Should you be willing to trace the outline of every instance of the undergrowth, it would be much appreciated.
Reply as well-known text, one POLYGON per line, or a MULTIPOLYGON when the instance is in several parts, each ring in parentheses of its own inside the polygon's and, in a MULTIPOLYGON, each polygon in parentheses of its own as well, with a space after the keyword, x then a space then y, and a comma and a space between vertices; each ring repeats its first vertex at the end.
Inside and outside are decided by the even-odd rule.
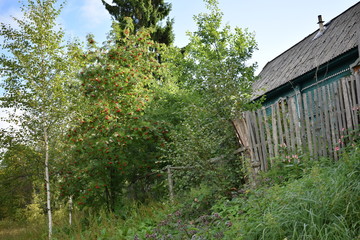
MULTIPOLYGON (((360 239, 360 146, 353 146, 352 150, 345 151, 338 162, 323 159, 308 166, 302 166, 300 171, 292 172, 292 177, 287 177, 287 181, 263 181, 262 185, 256 189, 246 188, 236 191, 233 198, 223 197, 215 193, 207 186, 203 185, 180 198, 176 204, 156 202, 145 204, 134 203, 128 204, 120 215, 110 214, 103 212, 92 214, 88 211, 75 212, 73 224, 69 226, 65 217, 61 220, 56 221, 53 235, 55 240, 76 239, 116 240, 121 239, 210 239, 285 240, 295 239, 308 240, 339 240, 360 239)), ((3 223, 1 227, 2 231, 1 239, 46 239, 46 230, 42 227, 33 227, 33 231, 24 230, 23 226, 11 227, 3 223), (16 232, 12 236, 11 229, 16 232)), ((281 167, 281 171, 274 170, 266 176, 277 179, 279 175, 286 174, 281 167)))

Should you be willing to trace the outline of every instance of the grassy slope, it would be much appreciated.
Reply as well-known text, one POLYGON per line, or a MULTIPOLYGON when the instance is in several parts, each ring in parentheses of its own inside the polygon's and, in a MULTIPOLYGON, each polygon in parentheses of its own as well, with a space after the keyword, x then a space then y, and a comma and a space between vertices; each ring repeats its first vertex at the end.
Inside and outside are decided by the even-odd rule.
MULTIPOLYGON (((200 239, 244 239, 248 240, 269 239, 310 239, 332 240, 345 239, 360 239, 360 149, 358 147, 343 156, 339 162, 335 163, 323 161, 311 167, 302 178, 290 181, 286 184, 265 186, 256 190, 249 190, 230 201, 225 199, 216 202, 208 212, 203 212, 202 203, 208 200, 206 191, 198 191, 197 201, 194 202, 194 194, 175 206, 158 203, 147 205, 133 205, 128 207, 125 215, 129 217, 125 220, 112 216, 101 215, 93 216, 87 216, 80 214, 76 217, 74 227, 66 227, 66 221, 57 224, 54 233, 55 239, 134 239, 135 234, 140 239, 188 239, 195 234, 200 239)), ((44 239, 44 228, 37 226, 28 227, 25 232, 23 227, 4 223, 0 224, 0 239, 44 239)))

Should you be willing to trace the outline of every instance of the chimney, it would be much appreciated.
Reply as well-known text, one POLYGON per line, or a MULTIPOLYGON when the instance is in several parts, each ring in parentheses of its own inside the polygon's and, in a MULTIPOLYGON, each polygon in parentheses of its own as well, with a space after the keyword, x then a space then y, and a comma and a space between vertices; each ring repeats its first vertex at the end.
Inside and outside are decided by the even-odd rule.
POLYGON ((318 15, 318 19, 319 29, 320 32, 324 32, 325 30, 324 23, 323 25, 324 21, 322 19, 322 15, 318 15))

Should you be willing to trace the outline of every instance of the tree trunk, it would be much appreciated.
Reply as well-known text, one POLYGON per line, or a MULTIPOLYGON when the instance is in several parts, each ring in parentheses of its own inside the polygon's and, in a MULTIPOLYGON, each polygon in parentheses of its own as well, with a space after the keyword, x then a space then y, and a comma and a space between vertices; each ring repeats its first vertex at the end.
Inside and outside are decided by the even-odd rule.
POLYGON ((69 199, 69 225, 72 225, 72 215, 73 205, 72 196, 70 196, 69 199))
POLYGON ((47 128, 45 128, 44 131, 45 152, 45 178, 46 186, 47 204, 48 224, 48 234, 50 240, 52 236, 52 223, 51 204, 50 184, 49 169, 49 148, 48 137, 47 128))

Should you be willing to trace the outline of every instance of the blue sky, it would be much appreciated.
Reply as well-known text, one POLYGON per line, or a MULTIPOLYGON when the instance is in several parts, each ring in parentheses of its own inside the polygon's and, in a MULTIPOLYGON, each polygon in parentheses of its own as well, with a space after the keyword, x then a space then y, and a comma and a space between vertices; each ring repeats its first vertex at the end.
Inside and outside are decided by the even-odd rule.
MULTIPOLYGON (((250 32, 255 32, 259 50, 254 53, 253 57, 253 61, 258 62, 259 66, 258 72, 269 61, 277 56, 292 46, 317 29, 317 16, 321 13, 325 22, 329 21, 359 1, 353 0, 318 0, 314 1, 306 0, 273 0, 269 1, 263 0, 219 0, 219 7, 224 13, 224 22, 229 24, 234 27, 248 28, 250 32)), ((93 33, 96 40, 100 42, 106 40, 106 33, 110 30, 111 19, 100 0, 68 0, 62 12, 59 22, 64 28, 68 37, 78 37, 83 41, 87 33, 93 33)), ((171 16, 175 21, 174 27, 175 37, 175 44, 181 47, 186 45, 188 39, 186 35, 186 31, 193 31, 197 29, 193 20, 193 15, 206 11, 202 0, 166 0, 172 4, 172 9, 171 16)), ((21 16, 18 0, 0 0, 0 22, 11 23, 10 15, 17 17, 21 16)), ((112 0, 106 0, 110 3, 112 0)))
MULTIPOLYGON (((220 9, 224 12, 223 20, 233 28, 236 26, 242 28, 246 28, 255 34, 259 49, 254 53, 252 61, 258 63, 258 72, 263 68, 265 64, 313 32, 317 30, 317 16, 322 15, 325 22, 329 21, 359 1, 355 0, 271 0, 218 0, 220 9)), ((94 34, 97 41, 102 43, 106 38, 106 34, 110 31, 111 20, 110 16, 102 5, 101 0, 68 0, 58 21, 63 27, 66 33, 67 38, 76 37, 83 41, 88 33, 94 34)), ((175 45, 180 47, 185 46, 188 40, 186 31, 196 31, 196 26, 193 20, 194 15, 206 11, 205 6, 202 0, 164 0, 172 4, 172 11, 170 15, 175 21, 174 27, 175 39, 175 45)), ((17 17, 21 17, 20 5, 17 0, 0 0, 0 22, 12 24, 11 16, 17 17)), ((0 122, 0 128, 5 124, 0 122)), ((0 110, 0 117, 3 113, 0 110)), ((107 0, 110 4, 112 0, 107 0)))

